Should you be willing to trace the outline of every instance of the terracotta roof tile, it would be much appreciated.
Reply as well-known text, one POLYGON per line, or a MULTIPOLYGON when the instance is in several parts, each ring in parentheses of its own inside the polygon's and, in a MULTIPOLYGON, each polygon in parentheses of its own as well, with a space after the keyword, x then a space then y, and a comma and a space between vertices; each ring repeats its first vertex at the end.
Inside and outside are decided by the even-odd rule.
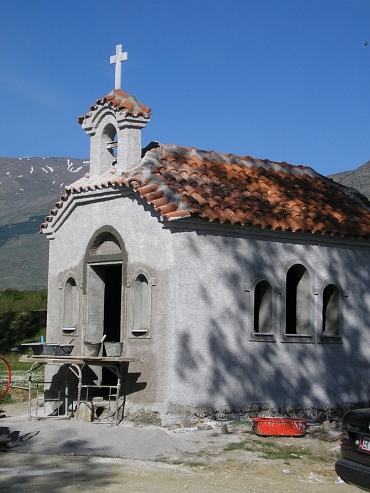
MULTIPOLYGON (((187 207, 191 214, 209 220, 267 228, 346 236, 370 237, 369 201, 354 190, 348 189, 316 173, 310 168, 292 166, 286 163, 278 163, 246 157, 246 158, 172 146, 164 146, 148 151, 136 173, 140 170, 146 177, 149 169, 152 179, 171 189, 181 210, 187 207)), ((131 172, 126 172, 124 180, 129 185, 131 172)), ((164 218, 169 218, 171 213, 167 213, 164 218)))
POLYGON ((159 207, 159 209, 164 217, 165 216, 168 215, 167 214, 176 212, 178 209, 178 204, 176 203, 169 203, 159 207))
POLYGON ((156 210, 163 207, 164 206, 169 204, 169 198, 163 196, 159 198, 152 201, 152 203, 154 206, 156 210))
POLYGON ((47 229, 61 211, 69 195, 99 188, 123 186, 131 188, 156 209, 166 221, 192 216, 210 221, 277 230, 349 237, 370 238, 370 202, 356 190, 347 188, 317 173, 309 168, 247 157, 220 154, 172 145, 160 145, 146 152, 138 167, 118 175, 114 170, 105 177, 96 181, 88 175, 66 188, 67 195, 57 203, 42 228, 47 229))
POLYGON ((107 95, 101 98, 97 99, 95 104, 90 107, 90 112, 78 117, 78 121, 81 125, 84 120, 90 117, 93 111, 99 108, 99 106, 108 105, 114 109, 121 112, 135 116, 142 116, 148 119, 151 113, 151 109, 143 105, 132 95, 130 95, 120 89, 114 89, 107 95))

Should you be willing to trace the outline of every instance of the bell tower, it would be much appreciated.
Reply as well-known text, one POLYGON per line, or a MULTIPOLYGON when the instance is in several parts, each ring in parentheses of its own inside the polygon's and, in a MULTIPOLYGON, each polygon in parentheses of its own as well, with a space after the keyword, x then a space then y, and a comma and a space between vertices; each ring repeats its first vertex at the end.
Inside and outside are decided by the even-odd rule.
POLYGON ((141 131, 150 120, 151 109, 139 103, 135 97, 126 93, 120 89, 121 81, 121 62, 127 60, 127 53, 122 53, 122 45, 116 45, 116 54, 110 57, 110 64, 115 63, 115 89, 106 96, 97 100, 88 113, 82 116, 78 120, 82 127, 90 137, 90 176, 100 177, 110 173, 114 170, 118 174, 124 171, 137 166, 140 162, 141 156, 141 131))

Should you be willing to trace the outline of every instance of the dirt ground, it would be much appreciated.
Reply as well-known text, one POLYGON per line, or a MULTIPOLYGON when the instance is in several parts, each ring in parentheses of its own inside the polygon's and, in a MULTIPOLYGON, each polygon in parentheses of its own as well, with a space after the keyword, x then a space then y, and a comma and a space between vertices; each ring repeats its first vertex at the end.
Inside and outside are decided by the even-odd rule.
POLYGON ((124 422, 118 425, 78 422, 73 420, 46 419, 27 421, 27 403, 21 402, 16 404, 0 405, 0 493, 39 493, 44 490, 53 493, 79 493, 99 491, 114 492, 174 492, 215 493, 219 492, 298 493, 354 493, 359 490, 338 480, 333 466, 339 453, 339 440, 329 441, 322 440, 322 429, 300 438, 272 437, 259 437, 253 433, 250 423, 227 423, 229 433, 221 433, 220 424, 213 422, 198 428, 169 430, 152 426, 142 426, 124 422))

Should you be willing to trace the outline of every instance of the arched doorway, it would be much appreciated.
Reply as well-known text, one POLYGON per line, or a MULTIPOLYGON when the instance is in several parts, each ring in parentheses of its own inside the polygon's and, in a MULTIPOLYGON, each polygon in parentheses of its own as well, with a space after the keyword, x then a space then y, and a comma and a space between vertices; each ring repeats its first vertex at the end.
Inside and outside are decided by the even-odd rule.
POLYGON ((104 334, 107 341, 114 341, 118 342, 123 340, 124 305, 123 300, 123 288, 126 271, 126 254, 123 243, 118 234, 113 228, 104 228, 95 234, 88 246, 85 262, 85 285, 87 297, 87 320, 85 338, 86 342, 99 342, 104 334))

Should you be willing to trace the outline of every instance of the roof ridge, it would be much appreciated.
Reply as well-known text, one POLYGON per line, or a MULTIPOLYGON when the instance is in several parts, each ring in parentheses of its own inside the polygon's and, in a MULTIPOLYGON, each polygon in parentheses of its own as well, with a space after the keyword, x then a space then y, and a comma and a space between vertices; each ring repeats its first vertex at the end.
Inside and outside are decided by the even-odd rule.
POLYGON ((245 161, 252 162, 254 165, 263 167, 266 169, 280 169, 281 167, 288 168, 295 174, 307 174, 313 177, 316 176, 323 176, 310 167, 302 165, 295 165, 285 162, 273 161, 269 159, 263 159, 257 158, 247 155, 248 156, 243 156, 230 153, 224 153, 211 150, 202 150, 192 147, 179 146, 175 144, 161 144, 161 147, 166 148, 170 151, 172 150, 176 153, 180 148, 183 152, 183 155, 190 152, 190 156, 198 156, 203 154, 211 156, 220 162, 225 160, 230 164, 233 162, 239 166, 245 166, 245 161))

